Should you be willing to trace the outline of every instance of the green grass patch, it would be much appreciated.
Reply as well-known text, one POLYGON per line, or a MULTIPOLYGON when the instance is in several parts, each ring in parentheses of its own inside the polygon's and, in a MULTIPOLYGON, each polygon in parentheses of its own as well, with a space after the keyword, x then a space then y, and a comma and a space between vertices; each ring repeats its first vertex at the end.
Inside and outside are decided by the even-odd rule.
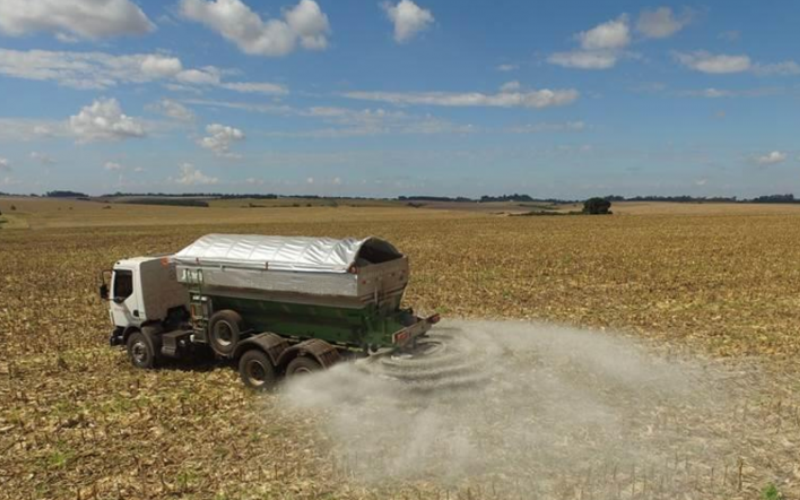
POLYGON ((47 465, 51 468, 61 469, 66 467, 76 454, 74 450, 61 441, 59 441, 56 449, 47 455, 47 465))
POLYGON ((774 483, 771 483, 763 490, 760 498, 763 500, 781 500, 784 498, 774 483))

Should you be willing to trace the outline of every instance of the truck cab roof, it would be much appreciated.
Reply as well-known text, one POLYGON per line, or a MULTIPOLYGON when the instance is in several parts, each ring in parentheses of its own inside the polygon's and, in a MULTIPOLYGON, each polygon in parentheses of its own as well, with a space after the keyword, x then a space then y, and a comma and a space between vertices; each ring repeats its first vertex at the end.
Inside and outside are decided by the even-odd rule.
POLYGON ((148 256, 144 256, 121 259, 114 264, 114 268, 133 268, 137 267, 143 263, 150 262, 156 260, 160 260, 168 255, 164 255, 148 256))

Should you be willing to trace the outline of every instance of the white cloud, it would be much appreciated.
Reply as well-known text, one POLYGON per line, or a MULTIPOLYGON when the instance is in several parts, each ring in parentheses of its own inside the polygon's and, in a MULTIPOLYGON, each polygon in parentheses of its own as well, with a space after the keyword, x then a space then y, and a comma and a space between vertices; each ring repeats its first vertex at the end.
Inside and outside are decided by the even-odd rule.
POLYGON ((259 93, 280 95, 284 95, 288 93, 288 89, 283 85, 271 83, 241 82, 236 83, 227 83, 221 84, 222 87, 231 90, 244 93, 259 93))
POLYGON ((388 2, 383 3, 382 6, 388 17, 394 25, 394 38, 397 43, 405 43, 411 40, 419 33, 429 28, 434 21, 434 18, 430 10, 421 8, 417 4, 410 0, 402 0, 394 6, 388 2))
POLYGON ((220 71, 217 68, 210 66, 199 69, 190 69, 182 71, 174 76, 178 81, 185 84, 196 85, 219 85, 221 81, 220 71))
POLYGON ((754 159, 755 163, 761 166, 766 166, 779 164, 785 162, 789 156, 787 154, 779 151, 773 151, 769 153, 761 156, 756 156, 754 159))
POLYGON ((185 99, 183 102, 194 105, 205 106, 213 108, 219 108, 232 109, 270 114, 275 114, 285 116, 289 116, 297 114, 297 110, 284 104, 277 105, 269 103, 257 102, 225 101, 202 99, 185 99))
POLYGON ((179 165, 180 177, 173 179, 176 183, 183 185, 203 185, 218 184, 218 178, 208 176, 189 163, 183 163, 179 165))
POLYGON ((752 63, 750 58, 745 55, 718 55, 712 54, 706 51, 697 51, 689 53, 675 52, 672 54, 678 62, 691 69, 705 73, 714 74, 725 74, 745 72, 750 70, 752 63))
POLYGON ((122 84, 141 84, 153 82, 164 82, 168 85, 181 84, 188 89, 192 86, 216 86, 237 92, 256 92, 278 94, 285 94, 289 91, 285 86, 266 82, 222 82, 223 71, 213 66, 207 66, 200 68, 185 68, 179 58, 157 53, 147 54, 116 55, 100 52, 79 52, 34 50, 24 51, 0 49, 0 75, 32 80, 52 81, 64 86, 81 89, 105 89, 122 84))
POLYGON ((0 179, 0 186, 8 186, 8 187, 22 184, 22 182, 13 178, 12 176, 6 176, 0 179))
POLYGON ((119 171, 124 169, 123 165, 119 164, 120 163, 114 162, 109 161, 104 164, 104 169, 108 171, 119 171))
POLYGON ((307 108, 296 108, 285 105, 274 105, 257 102, 232 102, 194 99, 185 101, 193 105, 232 109, 290 117, 301 117, 323 122, 326 126, 322 128, 294 131, 265 131, 262 135, 273 137, 292 137, 333 138, 390 134, 439 134, 454 133, 463 134, 476 132, 476 128, 469 124, 460 124, 428 115, 409 114, 403 111, 394 111, 377 108, 356 109, 340 107, 318 106, 307 108))
POLYGON ((503 72, 509 72, 519 70, 520 66, 516 64, 501 64, 496 67, 496 70, 503 72))
POLYGON ((721 98, 747 97, 751 98, 783 95, 789 92, 786 88, 778 87, 764 87, 748 89, 741 89, 733 90, 710 87, 705 89, 697 90, 688 90, 676 92, 675 95, 686 97, 701 97, 714 99, 721 98))
POLYGON ((615 20, 608 21, 599 25, 592 29, 578 34, 576 38, 580 41, 581 47, 585 50, 615 50, 625 48, 630 42, 630 30, 628 16, 624 14, 615 20))
POLYGON ((584 121, 569 121, 571 122, 557 123, 541 123, 531 124, 509 128, 507 131, 513 133, 532 133, 555 132, 580 132, 586 130, 587 127, 584 121))
POLYGON ((573 89, 555 90, 543 89, 539 90, 501 91, 495 94, 488 94, 477 92, 462 93, 452 92, 372 92, 358 91, 345 93, 344 96, 353 99, 387 102, 397 105, 425 105, 459 107, 477 106, 496 107, 514 107, 543 108, 570 104, 579 98, 579 92, 573 89))
POLYGON ((118 56, 99 52, 66 52, 35 50, 24 51, 0 49, 0 74, 13 77, 34 80, 53 81, 65 86, 82 89, 103 89, 122 83, 144 83, 160 78, 159 73, 163 74, 163 68, 169 65, 172 59, 158 54, 142 54, 118 56), (162 59, 168 62, 161 63, 162 59))
POLYGON ((7 158, 4 158, 0 157, 0 171, 10 172, 12 170, 11 163, 7 158))
POLYGON ((333 138, 380 135, 385 134, 418 134, 425 135, 454 133, 465 134, 475 132, 475 128, 470 125, 462 125, 428 115, 421 116, 407 114, 401 111, 387 111, 383 109, 354 109, 331 107, 313 107, 298 112, 299 116, 319 119, 330 126, 326 128, 292 132, 275 132, 266 134, 275 137, 294 137, 333 138))
POLYGON ((710 74, 727 74, 747 72, 751 72, 759 76, 790 76, 800 74, 800 64, 791 60, 775 63, 754 63, 748 55, 735 55, 715 54, 701 50, 687 53, 679 52, 673 52, 673 56, 680 64, 697 71, 710 74))
POLYGON ((606 51, 583 51, 577 50, 577 51, 554 53, 547 58, 549 63, 569 68, 586 69, 608 69, 615 66, 619 57, 616 52, 606 51))
POLYGON ((298 42, 304 48, 310 50, 321 50, 327 47, 327 35, 331 32, 327 16, 323 13, 316 2, 312 0, 302 0, 293 8, 284 12, 284 19, 270 19, 265 21, 240 0, 181 0, 180 5, 181 14, 186 18, 203 24, 235 43, 243 52, 253 55, 272 56, 284 56, 294 51, 298 42))
POLYGON ((84 143, 96 141, 120 140, 130 138, 144 137, 146 133, 144 125, 139 120, 124 114, 117 100, 102 98, 95 100, 92 104, 81 109, 79 113, 69 118, 69 127, 79 143, 84 143))
POLYGON ((311 50, 322 50, 326 49, 328 44, 326 36, 330 31, 329 21, 316 2, 311 0, 301 0, 294 8, 285 13, 286 20, 289 26, 299 37, 301 45, 306 49, 311 50))
POLYGON ((734 93, 730 91, 713 88, 708 88, 699 93, 704 97, 711 98, 715 98, 730 97, 734 95, 734 93))
POLYGON ((516 81, 510 81, 504 84, 500 87, 501 92, 513 92, 518 90, 522 87, 521 86, 520 82, 515 80, 516 81))
POLYGON ((56 163, 52 156, 46 153, 34 151, 29 154, 30 159, 39 163, 43 165, 51 165, 56 163))
POLYGON ((202 138, 197 141, 198 145, 213 152, 218 156, 231 157, 236 157, 238 156, 229 152, 232 145, 245 139, 245 135, 240 129, 215 123, 207 126, 206 129, 208 136, 202 138))
POLYGON ((155 26, 135 3, 128 0, 1 0, 0 5, 0 32, 12 36, 20 36, 37 32, 47 32, 55 34, 60 41, 74 41, 77 37, 87 39, 105 38, 124 35, 138 35, 153 31, 155 26))
POLYGON ((624 14, 616 19, 605 22, 587 31, 579 33, 574 37, 580 42, 581 49, 564 52, 553 53, 546 59, 549 63, 569 68, 596 70, 602 70, 614 67, 623 54, 623 49, 629 45, 631 41, 628 15, 624 14))
POLYGON ((794 61, 785 61, 780 63, 764 64, 757 64, 753 67, 753 71, 760 76, 791 76, 800 74, 800 65, 794 61))
POLYGON ((169 57, 156 54, 148 54, 142 58, 140 66, 142 72, 150 78, 154 79, 174 77, 182 71, 183 67, 180 59, 173 57, 169 57))
POLYGON ((0 141, 5 142, 15 142, 39 140, 57 137, 67 137, 71 136, 68 126, 65 121, 51 120, 45 120, 22 118, 0 118, 0 141))
POLYGON ((178 102, 168 99, 162 99, 162 100, 149 106, 148 109, 160 113, 169 118, 180 121, 188 122, 194 120, 195 116, 193 112, 185 106, 178 102))
POLYGON ((681 16, 676 16, 669 7, 661 7, 654 10, 646 10, 641 13, 638 19, 636 27, 638 32, 648 38, 661 39, 670 37, 691 23, 694 17, 694 13, 689 10, 685 10, 681 16))

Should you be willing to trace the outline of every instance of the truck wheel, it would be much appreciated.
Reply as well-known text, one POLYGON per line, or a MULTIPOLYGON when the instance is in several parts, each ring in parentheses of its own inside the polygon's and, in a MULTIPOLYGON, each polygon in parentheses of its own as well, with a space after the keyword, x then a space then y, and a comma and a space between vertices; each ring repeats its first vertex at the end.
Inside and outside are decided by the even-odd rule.
POLYGON ((240 315, 234 311, 230 310, 223 310, 212 315, 209 324, 209 343, 214 352, 222 356, 229 356, 233 354, 240 339, 240 335, 242 328, 242 319, 240 315))
POLYGON ((141 332, 137 331, 131 334, 127 341, 127 351, 133 365, 138 368, 147 369, 155 368, 156 358, 153 345, 146 335, 141 332))
POLYGON ((299 356, 292 360, 288 365, 286 371, 286 376, 305 375, 322 370, 322 365, 314 359, 306 356, 299 356))
POLYGON ((248 388, 259 391, 263 391, 271 389, 275 384, 276 380, 276 376, 273 364, 267 355, 259 349, 250 349, 241 356, 239 363, 239 373, 242 381, 248 388))

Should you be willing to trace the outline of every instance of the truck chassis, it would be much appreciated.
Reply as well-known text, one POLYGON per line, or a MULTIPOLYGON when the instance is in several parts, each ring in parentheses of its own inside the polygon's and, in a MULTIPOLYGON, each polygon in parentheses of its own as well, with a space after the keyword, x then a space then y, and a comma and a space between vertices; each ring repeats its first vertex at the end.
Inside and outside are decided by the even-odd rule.
POLYGON ((194 359, 210 352, 217 358, 236 361, 243 384, 253 389, 262 390, 272 387, 281 377, 303 374, 327 368, 343 360, 410 348, 439 320, 438 314, 422 319, 415 316, 412 310, 399 307, 407 281, 408 260, 386 242, 372 238, 361 240, 342 240, 224 235, 209 235, 171 257, 141 257, 119 261, 112 272, 111 289, 103 282, 100 295, 111 301, 111 315, 115 328, 110 339, 111 345, 126 346, 132 364, 140 368, 154 368, 166 358, 194 359), (280 256, 287 246, 291 249, 290 257, 280 256), (241 257, 243 248, 247 249, 247 258, 241 257))

